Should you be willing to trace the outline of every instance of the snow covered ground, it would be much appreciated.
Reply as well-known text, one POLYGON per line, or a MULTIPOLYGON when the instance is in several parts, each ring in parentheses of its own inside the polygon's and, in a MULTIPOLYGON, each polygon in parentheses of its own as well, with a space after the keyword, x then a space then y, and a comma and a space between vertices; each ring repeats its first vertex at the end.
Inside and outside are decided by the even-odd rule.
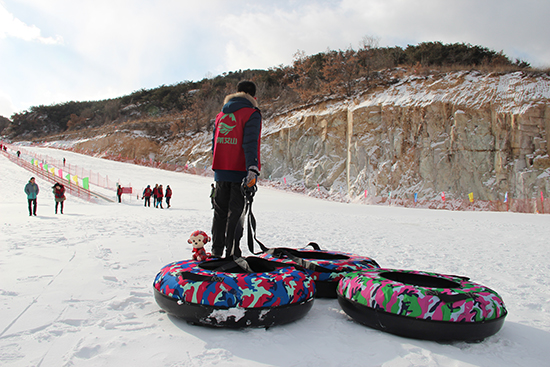
POLYGON ((45 148, 28 148, 82 166, 131 184, 139 191, 148 184, 170 185, 174 192, 172 208, 163 210, 143 207, 135 195, 125 196, 123 204, 107 203, 92 204, 69 196, 65 204, 65 214, 55 214, 51 184, 39 179, 38 217, 29 217, 23 189, 31 174, 0 155, 0 226, 0 366, 415 366, 548 366, 550 359, 550 215, 483 212, 456 212, 336 203, 261 187, 254 201, 254 211, 258 224, 258 238, 269 247, 283 246, 302 247, 312 240, 329 249, 356 253, 372 257, 383 267, 432 271, 466 276, 495 290, 504 298, 509 314, 500 333, 476 344, 460 343, 446 344, 402 338, 367 328, 353 321, 343 313, 336 300, 317 299, 306 317, 292 324, 264 329, 228 330, 193 326, 163 313, 153 299, 152 283, 157 272, 167 263, 192 257, 187 239, 195 229, 210 231, 212 213, 209 200, 210 178, 152 169, 45 148))

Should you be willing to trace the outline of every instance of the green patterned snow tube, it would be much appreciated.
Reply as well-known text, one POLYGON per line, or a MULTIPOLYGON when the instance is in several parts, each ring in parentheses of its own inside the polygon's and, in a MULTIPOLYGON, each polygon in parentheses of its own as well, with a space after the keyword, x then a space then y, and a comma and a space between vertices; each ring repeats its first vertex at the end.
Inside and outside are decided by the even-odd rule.
POLYGON ((370 327, 405 337, 442 341, 466 340, 473 341, 481 340, 499 331, 507 314, 503 301, 497 293, 489 288, 470 281, 469 278, 428 272, 386 269, 368 269, 347 274, 340 281, 337 291, 339 302, 346 313, 357 321, 370 327))

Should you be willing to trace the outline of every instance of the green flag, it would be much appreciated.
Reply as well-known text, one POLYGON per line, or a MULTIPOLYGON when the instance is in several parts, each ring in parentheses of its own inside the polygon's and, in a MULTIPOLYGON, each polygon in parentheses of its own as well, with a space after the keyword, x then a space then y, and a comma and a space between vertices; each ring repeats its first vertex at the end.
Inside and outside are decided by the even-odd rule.
POLYGON ((89 190, 89 177, 84 177, 82 180, 82 185, 84 189, 89 190))

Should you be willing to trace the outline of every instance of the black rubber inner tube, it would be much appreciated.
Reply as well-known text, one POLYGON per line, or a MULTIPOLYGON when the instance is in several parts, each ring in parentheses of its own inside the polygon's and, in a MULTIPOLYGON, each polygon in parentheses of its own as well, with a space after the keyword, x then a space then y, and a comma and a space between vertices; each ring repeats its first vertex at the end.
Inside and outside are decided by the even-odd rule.
MULTIPOLYGON (((223 272, 232 273, 248 273, 232 259, 220 259, 218 260, 212 260, 203 262, 198 265, 201 268, 207 270, 216 271, 221 268, 223 268, 223 272)), ((271 272, 284 267, 292 266, 292 265, 268 260, 257 257, 247 257, 246 260, 253 273, 262 273, 271 272)))
POLYGON ((426 275, 409 273, 399 272, 381 272, 379 276, 393 281, 405 284, 410 285, 421 287, 434 288, 460 288, 460 284, 456 282, 447 279, 426 275))
POLYGON ((350 257, 342 254, 337 254, 329 253, 318 251, 300 251, 295 249, 285 248, 280 248, 276 250, 284 250, 280 252, 282 252, 283 256, 285 251, 297 257, 304 259, 328 260, 346 260, 350 257))

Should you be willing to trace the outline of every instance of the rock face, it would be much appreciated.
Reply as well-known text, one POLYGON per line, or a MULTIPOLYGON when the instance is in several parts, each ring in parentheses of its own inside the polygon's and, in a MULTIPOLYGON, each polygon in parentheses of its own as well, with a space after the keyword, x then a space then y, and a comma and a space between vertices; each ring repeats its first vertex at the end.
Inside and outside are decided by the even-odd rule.
POLYGON ((434 198, 444 191, 448 198, 461 197, 472 192, 477 199, 492 200, 503 199, 506 192, 517 198, 529 198, 550 192, 550 159, 548 155, 550 138, 550 79, 546 76, 528 76, 521 73, 497 74, 483 74, 475 72, 460 72, 426 77, 409 77, 387 88, 370 91, 358 98, 326 102, 280 115, 265 123, 262 141, 263 176, 275 179, 284 177, 291 182, 300 182, 311 188, 318 185, 348 194, 353 199, 368 190, 369 195, 411 197, 415 193, 426 199, 434 198))
MULTIPOLYGON (((353 200, 362 196, 367 189, 369 197, 411 199, 416 193, 419 200, 433 199, 445 192, 447 199, 463 199, 471 192, 479 200, 502 200, 507 192, 510 198, 525 199, 550 196, 550 78, 544 74, 535 76, 522 73, 484 74, 472 71, 430 75, 423 77, 398 75, 399 81, 390 86, 373 89, 353 98, 326 101, 285 112, 265 120, 262 133, 262 177, 304 185, 312 190, 318 186, 353 200)), ((108 146, 116 154, 127 154, 132 158, 154 157, 158 161, 175 162, 203 169, 211 166, 211 132, 201 132, 180 139, 145 145, 147 149, 138 151, 133 145, 144 139, 143 135, 120 137, 95 137, 84 149, 104 151, 99 145, 108 146)))

